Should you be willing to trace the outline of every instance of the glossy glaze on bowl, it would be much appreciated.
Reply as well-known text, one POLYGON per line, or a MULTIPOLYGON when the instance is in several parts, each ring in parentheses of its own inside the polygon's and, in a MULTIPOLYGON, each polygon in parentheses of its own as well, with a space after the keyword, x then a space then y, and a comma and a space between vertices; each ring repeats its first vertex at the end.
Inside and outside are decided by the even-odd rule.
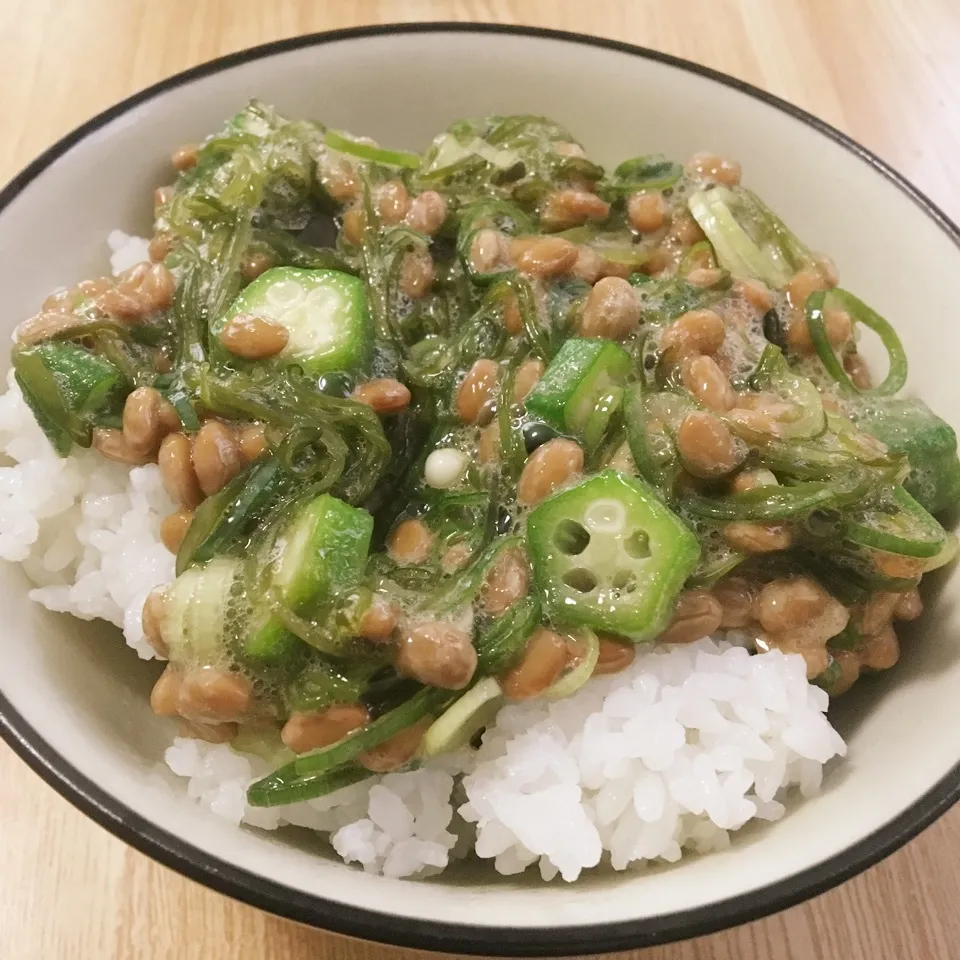
MULTIPOLYGON (((960 295, 958 232, 935 207, 871 155, 799 110, 710 71, 627 45, 535 30, 477 26, 415 25, 350 31, 295 39, 237 54, 173 78, 105 112, 51 148, 0 194, 0 289, 5 290, 4 330, 8 333, 54 287, 103 271, 108 230, 149 231, 153 188, 171 176, 165 159, 173 145, 205 136, 254 95, 293 115, 311 115, 399 148, 420 149, 435 131, 461 116, 513 112, 547 113, 571 128, 601 163, 655 150, 680 158, 707 147, 741 160, 746 179, 810 245, 835 257, 844 283, 895 322, 912 362, 910 388, 956 425, 960 420, 953 359, 960 351, 960 330, 952 320, 960 295)), ((822 797, 798 805, 775 827, 746 830, 729 851, 643 874, 600 874, 571 886, 499 878, 489 869, 467 869, 428 884, 369 876, 325 857, 301 835, 239 831, 202 813, 153 771, 173 730, 150 714, 146 696, 157 669, 138 661, 107 628, 49 614, 29 602, 21 571, 3 565, 0 586, 6 626, 0 641, 0 723, 5 737, 55 788, 117 835, 168 865, 225 893, 304 922, 385 942, 439 949, 519 955, 599 952, 664 942, 753 919, 826 889, 890 852, 949 807, 960 795, 960 617, 957 578, 941 575, 939 597, 904 645, 903 663, 881 680, 860 684, 834 718, 850 744, 850 760, 830 771, 822 797)))

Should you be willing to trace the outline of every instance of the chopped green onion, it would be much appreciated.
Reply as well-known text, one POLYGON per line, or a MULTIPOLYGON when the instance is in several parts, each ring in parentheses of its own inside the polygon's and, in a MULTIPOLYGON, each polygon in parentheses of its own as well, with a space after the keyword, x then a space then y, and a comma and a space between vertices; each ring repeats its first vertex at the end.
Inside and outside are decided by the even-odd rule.
POLYGON ((747 555, 734 550, 727 544, 721 541, 717 546, 710 545, 704 551, 699 565, 687 582, 687 587, 709 588, 722 578, 731 572, 747 559, 747 555))
POLYGON ((499 683, 494 677, 487 677, 476 684, 450 706, 430 727, 424 736, 421 749, 424 756, 430 757, 446 752, 451 752, 467 745, 475 734, 493 721, 503 701, 503 694, 499 683))
POLYGON ((951 531, 946 531, 946 539, 943 546, 936 556, 932 557, 925 566, 924 571, 926 573, 935 570, 952 563, 960 552, 960 539, 951 531))
POLYGON ((673 489, 681 470, 673 436, 674 430, 684 416, 694 408, 688 398, 666 391, 659 393, 647 393, 639 383, 628 388, 624 403, 624 415, 630 452, 642 477, 656 489, 662 499, 669 501, 673 495, 673 489), (652 430, 651 423, 662 425, 652 430))
POLYGON ((549 361, 552 353, 546 332, 541 325, 535 294, 529 280, 515 273, 511 273, 503 278, 491 292, 491 298, 499 299, 508 291, 513 293, 516 297, 525 335, 532 351, 542 359, 549 361))
POLYGON ((509 149, 501 149, 478 137, 473 137, 464 144, 452 133, 446 133, 435 141, 430 162, 419 174, 422 179, 430 182, 446 180, 475 167, 482 168, 483 164, 487 164, 499 171, 509 170, 517 164, 520 158, 519 154, 509 149))
POLYGON ((490 199, 484 199, 471 204, 461 211, 460 218, 460 226, 458 234, 458 246, 462 246, 467 235, 482 227, 493 227, 511 236, 535 233, 534 223, 527 214, 516 205, 507 201, 490 199))
POLYGON ((197 509, 178 552, 176 571, 178 575, 193 563, 206 561, 242 542, 279 496, 286 479, 278 461, 273 457, 254 462, 217 493, 205 500, 197 509))
POLYGON ((695 242, 684 255, 679 264, 677 270, 678 275, 686 278, 693 269, 712 268, 716 266, 716 260, 713 248, 708 240, 695 242))
POLYGON ((498 538, 485 549, 475 561, 467 566, 451 584, 445 584, 423 597, 420 609, 440 613, 459 608, 471 602, 478 592, 487 573, 503 550, 523 544, 521 538, 513 536, 498 538))
MULTIPOLYGON (((248 789, 248 802, 253 806, 273 806, 317 799, 374 776, 370 771, 357 764, 350 764, 339 769, 303 776, 284 784, 267 785, 266 781, 277 775, 256 782, 248 789)), ((288 767, 281 767, 278 773, 288 767)))
POLYGON ((736 277, 745 279, 756 278, 777 289, 786 285, 793 273, 780 252, 773 246, 761 247, 738 222, 731 208, 737 201, 736 195, 723 187, 718 186, 696 192, 688 199, 688 208, 712 244, 720 265, 736 277))
POLYGON ((228 617, 228 611, 235 605, 236 589, 242 575, 242 563, 235 558, 216 557, 204 564, 191 567, 179 576, 167 590, 161 618, 162 634, 174 661, 179 664, 207 665, 222 661, 228 644, 232 638, 232 618, 228 617))
POLYGON ((906 382, 908 365, 902 342, 889 322, 852 294, 842 289, 835 289, 828 292, 818 291, 809 296, 805 305, 806 319, 812 342, 827 371, 842 388, 852 393, 876 396, 889 396, 899 391, 906 382), (824 305, 827 295, 833 301, 837 301, 850 315, 855 322, 861 322, 878 335, 889 356, 889 370, 882 384, 863 391, 855 385, 846 372, 827 335, 824 323, 824 305))
POLYGON ((572 668, 561 677, 542 694, 544 698, 552 700, 566 698, 578 691, 592 676, 599 657, 599 639, 595 633, 587 628, 583 628, 577 633, 577 638, 583 645, 584 649, 582 655, 572 668))
POLYGON ((845 538, 857 544, 890 553, 909 557, 932 558, 938 555, 946 543, 946 533, 939 523, 901 486, 893 490, 893 502, 857 512, 845 518, 844 529, 845 538))
POLYGON ((502 378, 497 406, 497 423, 499 435, 502 467, 512 476, 518 476, 522 470, 526 459, 526 452, 521 433, 514 423, 513 394, 516 375, 516 365, 512 364, 502 378))
POLYGON ((418 154, 402 151, 385 149, 351 139, 331 130, 327 130, 324 136, 324 141, 330 148, 342 153, 350 154, 364 160, 383 165, 413 169, 417 169, 420 165, 421 159, 418 154))
POLYGON ((863 641, 863 637, 859 629, 852 623, 848 622, 847 626, 840 633, 829 639, 829 647, 841 650, 855 651, 860 647, 863 641))
POLYGON ((251 785, 247 794, 248 802, 254 806, 272 806, 310 799, 332 792, 330 785, 332 774, 337 773, 343 779, 332 777, 336 789, 362 779, 366 772, 350 764, 357 756, 378 746, 445 706, 451 699, 450 691, 431 688, 423 688, 402 704, 328 747, 305 754, 251 785))
POLYGON ((871 482, 861 470, 834 481, 808 481, 789 486, 762 486, 743 492, 720 497, 690 496, 683 500, 683 507, 693 515, 719 521, 737 521, 741 520, 764 521, 785 519, 806 514, 815 509, 854 502, 869 489, 871 482))
POLYGON ((674 186, 680 179, 684 171, 681 165, 660 155, 648 155, 630 159, 621 163, 615 168, 611 182, 607 185, 610 190, 623 193, 631 193, 644 190, 663 190, 674 186))
POLYGON ((828 667, 811 681, 825 690, 829 693, 829 689, 840 681, 842 677, 842 669, 839 661, 831 657, 828 667))
MULTIPOLYGON (((776 436, 784 440, 808 440, 820 436, 828 427, 820 393, 810 380, 795 373, 788 365, 780 349, 772 344, 768 344, 753 375, 753 383, 760 390, 770 391, 787 402, 790 412, 775 420, 776 436)), ((771 433, 754 430, 749 420, 739 420, 735 414, 724 418, 733 431, 748 441, 762 443, 770 439, 771 433)))
POLYGON ((481 629, 475 644, 478 654, 477 675, 499 674, 508 667, 522 652, 528 638, 539 622, 541 614, 540 603, 535 593, 529 593, 510 606, 506 612, 495 620, 485 629, 481 629))

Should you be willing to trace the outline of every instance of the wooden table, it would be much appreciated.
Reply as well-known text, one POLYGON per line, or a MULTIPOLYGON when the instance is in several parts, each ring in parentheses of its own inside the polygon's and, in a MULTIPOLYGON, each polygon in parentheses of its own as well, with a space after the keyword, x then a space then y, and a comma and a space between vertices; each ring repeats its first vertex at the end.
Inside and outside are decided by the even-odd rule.
MULTIPOLYGON (((504 20, 593 33, 646 45, 704 63, 764 87, 828 120, 880 154, 931 196, 954 220, 960 217, 960 6, 951 0, 403 0, 0 0, 0 181, 4 181, 63 133, 119 98, 192 64, 254 44, 300 33, 374 22, 426 19, 504 20)), ((219 896, 181 878, 121 844, 61 800, 3 746, 0 755, 0 954, 3 960, 175 960, 270 960, 415 960, 416 954, 347 940, 295 926, 219 896)), ((628 955, 635 960, 941 960, 960 955, 960 812, 959 808, 898 854, 842 888, 776 917, 709 938, 628 955)))

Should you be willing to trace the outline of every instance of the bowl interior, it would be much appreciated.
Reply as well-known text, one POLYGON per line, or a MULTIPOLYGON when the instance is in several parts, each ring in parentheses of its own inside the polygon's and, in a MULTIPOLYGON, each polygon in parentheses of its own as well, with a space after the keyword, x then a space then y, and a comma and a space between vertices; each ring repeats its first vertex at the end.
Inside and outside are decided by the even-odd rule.
MULTIPOLYGON (((106 270, 105 235, 117 225, 131 232, 149 231, 153 188, 169 179, 166 157, 173 145, 202 138, 255 95, 294 115, 309 115, 400 148, 419 149, 451 120, 468 115, 527 112, 549 114, 569 126, 601 163, 660 151, 680 159, 706 147, 740 159, 748 182, 810 245, 835 257, 844 286, 858 293, 898 327, 911 360, 910 388, 953 423, 960 424, 960 401, 954 384, 960 329, 951 321, 960 293, 960 252, 949 234, 905 192, 862 157, 795 117, 736 88, 671 64, 618 50, 551 37, 483 32, 402 32, 359 36, 274 52, 170 87, 101 123, 27 182, 0 214, 0 289, 5 290, 4 332, 8 333, 52 288, 106 270)), ((942 576, 935 601, 904 643, 903 661, 889 676, 860 684, 836 714, 850 747, 850 759, 830 771, 822 797, 797 805, 773 828, 747 831, 728 852, 687 861, 678 869, 598 876, 574 887, 492 878, 489 871, 472 869, 427 885, 372 877, 333 861, 301 837, 236 830, 203 813, 153 770, 173 729, 151 715, 145 697, 156 670, 122 647, 112 629, 46 613, 28 601, 22 572, 6 564, 0 568, 0 600, 5 614, 0 691, 20 717, 17 722, 117 803, 114 826, 136 814, 154 826, 146 832, 173 853, 161 830, 181 840, 188 857, 213 858, 286 888, 283 896, 298 916, 336 926, 338 920, 301 895, 316 895, 346 906, 424 922, 405 936, 427 943, 441 924, 550 930, 557 949, 619 944, 579 942, 571 927, 644 920, 649 931, 665 916, 733 899, 761 903, 753 892, 830 861, 901 815, 952 772, 960 754, 960 625, 956 577, 942 576)), ((385 919, 345 928, 392 940, 400 927, 385 919)), ((220 867, 193 868, 213 883, 220 867)), ((264 888, 241 878, 249 898, 264 888)), ((854 864, 837 860, 831 869, 847 871, 854 864)))

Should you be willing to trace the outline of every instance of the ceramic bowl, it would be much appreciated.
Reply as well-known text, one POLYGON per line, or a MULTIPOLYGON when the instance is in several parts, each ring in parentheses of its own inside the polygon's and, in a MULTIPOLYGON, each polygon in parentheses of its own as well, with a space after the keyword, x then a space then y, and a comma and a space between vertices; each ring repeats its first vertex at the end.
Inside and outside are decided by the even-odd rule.
MULTIPOLYGON (((456 117, 497 113, 538 113, 553 116, 573 130, 601 163, 655 150, 680 159, 705 147, 740 159, 747 180, 813 248, 831 253, 847 286, 896 323, 912 361, 911 388, 954 424, 960 424, 955 358, 960 354, 960 253, 957 229, 934 205, 876 157, 808 114, 756 89, 698 66, 626 44, 531 29, 441 24, 369 28, 297 38, 234 54, 173 77, 109 109, 52 146, 0 193, 0 287, 4 292, 4 335, 56 286, 104 272, 106 233, 114 227, 149 233, 152 190, 167 179, 170 147, 205 136, 255 95, 291 114, 313 116, 402 148, 418 149, 456 117)), ((757 918, 824 891, 888 855, 947 809, 960 795, 960 586, 956 576, 942 575, 895 671, 860 686, 835 710, 835 721, 850 744, 849 760, 829 770, 821 797, 792 804, 787 818, 772 826, 743 831, 728 851, 645 872, 600 873, 572 885, 503 878, 479 863, 428 883, 384 879, 344 865, 296 832, 270 834, 220 823, 151 774, 173 730, 150 713, 146 698, 157 668, 139 661, 106 627, 48 613, 28 601, 26 580, 18 567, 1 566, 0 721, 4 737, 42 777, 88 815, 138 849, 201 883, 253 905, 319 927, 393 944, 476 953, 552 955, 627 949, 696 935, 757 918)))

